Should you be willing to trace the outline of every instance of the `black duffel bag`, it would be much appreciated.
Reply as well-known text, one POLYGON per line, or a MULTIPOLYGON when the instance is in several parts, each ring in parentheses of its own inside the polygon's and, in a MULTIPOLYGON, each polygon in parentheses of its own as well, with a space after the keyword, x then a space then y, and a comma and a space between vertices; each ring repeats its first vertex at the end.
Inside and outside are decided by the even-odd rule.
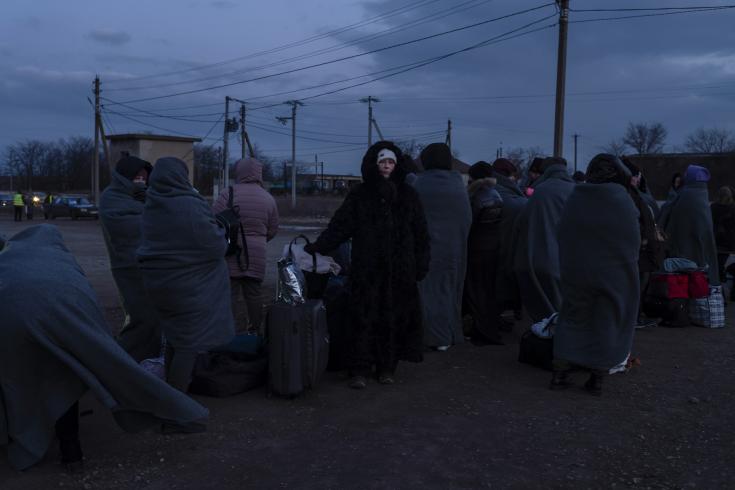
POLYGON ((522 335, 520 341, 518 362, 529 364, 550 371, 552 370, 553 356, 553 338, 548 339, 539 337, 529 330, 522 335))
POLYGON ((241 393, 264 385, 267 381, 268 369, 267 352, 262 344, 262 340, 253 336, 238 335, 229 345, 222 349, 199 354, 196 360, 189 391, 195 394, 216 397, 226 397, 241 393), (251 338, 257 339, 259 346, 255 349, 248 351, 251 338), (249 346, 243 350, 242 345, 249 346), (233 350, 226 350, 231 346, 233 350))

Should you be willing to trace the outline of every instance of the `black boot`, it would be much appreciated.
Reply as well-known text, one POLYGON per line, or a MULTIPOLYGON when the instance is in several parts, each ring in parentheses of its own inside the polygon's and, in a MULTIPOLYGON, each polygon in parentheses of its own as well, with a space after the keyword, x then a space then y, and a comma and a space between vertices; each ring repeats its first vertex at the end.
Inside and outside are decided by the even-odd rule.
POLYGON ((572 384, 568 377, 570 370, 568 369, 554 369, 549 387, 552 390, 562 390, 568 388, 572 384))
POLYGON ((83 455, 79 439, 60 440, 61 464, 69 473, 75 473, 81 471, 83 468, 83 455))
POLYGON ((600 373, 592 372, 589 378, 585 384, 584 389, 594 396, 601 396, 602 392, 602 383, 603 377, 600 373))

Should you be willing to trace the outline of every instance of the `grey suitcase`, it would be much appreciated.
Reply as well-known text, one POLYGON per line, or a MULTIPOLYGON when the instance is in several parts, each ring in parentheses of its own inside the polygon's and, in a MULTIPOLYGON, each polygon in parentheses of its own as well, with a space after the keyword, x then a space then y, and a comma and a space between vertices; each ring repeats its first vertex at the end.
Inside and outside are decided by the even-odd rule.
POLYGON ((267 320, 267 328, 269 359, 269 385, 271 393, 292 398, 308 389, 312 389, 317 385, 326 369, 329 357, 329 337, 326 319, 326 310, 321 300, 308 300, 302 305, 290 305, 276 302, 270 309, 267 320))

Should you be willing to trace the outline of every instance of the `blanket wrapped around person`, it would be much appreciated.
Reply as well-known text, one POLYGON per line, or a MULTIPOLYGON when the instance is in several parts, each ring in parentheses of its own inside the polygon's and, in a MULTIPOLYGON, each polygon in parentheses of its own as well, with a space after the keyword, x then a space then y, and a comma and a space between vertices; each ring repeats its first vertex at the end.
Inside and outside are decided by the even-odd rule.
POLYGON ((208 417, 208 410, 145 371, 118 345, 110 334, 94 291, 73 256, 66 248, 59 232, 54 226, 40 225, 25 230, 10 238, 0 252, 0 349, 0 445, 7 445, 9 462, 15 469, 24 469, 40 461, 53 441, 55 422, 89 390, 103 405, 111 410, 117 423, 126 431, 138 431, 156 424, 173 423, 179 426, 201 426, 208 417))
POLYGON ((563 301, 556 327, 553 346, 556 372, 559 361, 590 369, 595 373, 607 372, 627 359, 631 349, 639 304, 639 289, 638 256, 641 241, 638 222, 639 213, 629 193, 629 176, 617 158, 611 155, 599 155, 590 163, 587 183, 577 185, 568 200, 559 224, 559 252, 563 301))

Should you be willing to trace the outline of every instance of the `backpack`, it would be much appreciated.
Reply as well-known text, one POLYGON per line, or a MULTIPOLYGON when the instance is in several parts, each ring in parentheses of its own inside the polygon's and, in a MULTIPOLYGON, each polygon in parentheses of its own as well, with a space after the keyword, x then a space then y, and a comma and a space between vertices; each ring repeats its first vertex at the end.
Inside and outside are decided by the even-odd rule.
POLYGON ((233 187, 230 185, 227 208, 219 213, 217 213, 215 217, 219 226, 225 230, 225 239, 228 245, 225 256, 230 256, 235 255, 237 260, 238 266, 242 272, 249 268, 249 255, 243 226, 240 220, 240 212, 239 207, 233 205, 233 187), (244 254, 245 261, 245 267, 243 267, 241 258, 244 254), (239 241, 241 241, 242 245, 240 247, 239 241))

